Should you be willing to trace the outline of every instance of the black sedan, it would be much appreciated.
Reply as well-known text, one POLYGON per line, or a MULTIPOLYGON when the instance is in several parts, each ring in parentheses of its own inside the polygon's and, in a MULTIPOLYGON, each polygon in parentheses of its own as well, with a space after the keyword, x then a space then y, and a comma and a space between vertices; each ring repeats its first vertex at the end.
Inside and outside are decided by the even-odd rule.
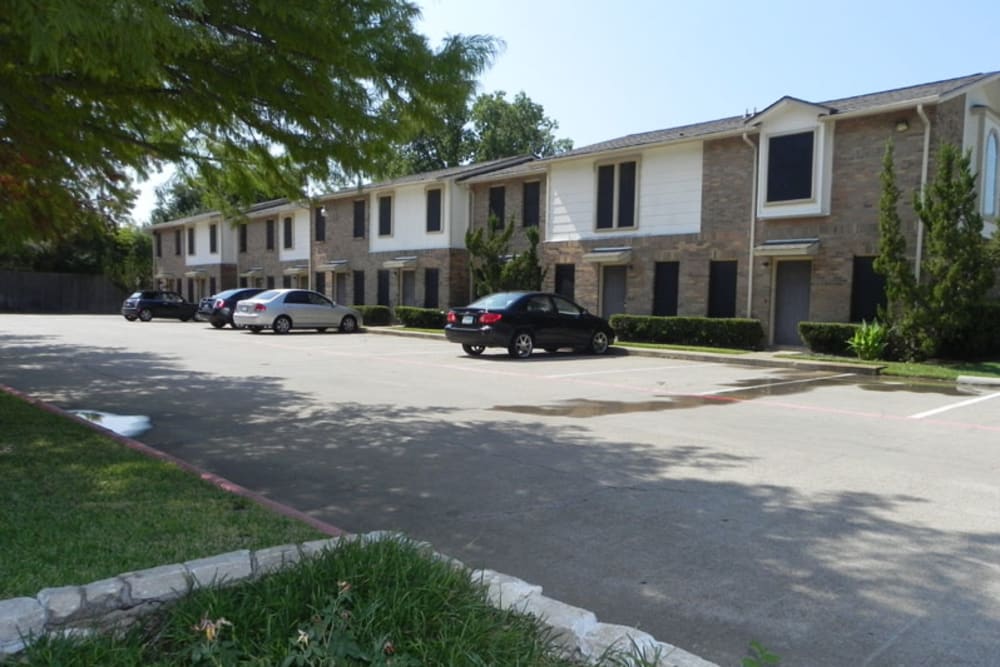
POLYGON ((516 358, 528 358, 536 347, 551 352, 567 347, 602 355, 614 341, 614 333, 607 321, 588 312, 582 307, 560 295, 540 292, 502 292, 483 297, 464 308, 454 308, 448 312, 445 333, 449 341, 461 344, 467 355, 479 355, 488 347, 506 347, 510 356, 516 358))
POLYGON ((214 328, 222 328, 227 324, 236 329, 232 316, 239 301, 252 298, 266 290, 262 288, 237 288, 223 291, 212 296, 201 299, 197 313, 198 318, 208 321, 214 328))
POLYGON ((194 317, 197 309, 197 305, 186 300, 176 292, 160 290, 144 290, 135 292, 124 300, 121 310, 122 315, 129 321, 141 320, 147 322, 154 318, 170 318, 188 321, 194 317))

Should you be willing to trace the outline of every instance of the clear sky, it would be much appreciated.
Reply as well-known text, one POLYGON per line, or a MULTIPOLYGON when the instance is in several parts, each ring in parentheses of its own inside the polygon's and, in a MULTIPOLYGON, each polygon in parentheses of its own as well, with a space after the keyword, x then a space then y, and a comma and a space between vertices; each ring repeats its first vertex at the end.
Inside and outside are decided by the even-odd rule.
MULTIPOLYGON (((507 91, 509 100, 520 90, 545 108, 545 114, 559 123, 558 137, 572 139, 577 147, 621 136, 736 115, 763 108, 785 95, 816 102, 1000 69, 1000 0, 951 0, 947 2, 880 0, 789 1, 631 0, 417 0, 424 15, 417 28, 436 44, 447 34, 489 34, 504 40, 506 47, 481 79, 481 92, 507 91)), ((147 187, 133 216, 144 223, 153 205, 152 188, 147 187)))

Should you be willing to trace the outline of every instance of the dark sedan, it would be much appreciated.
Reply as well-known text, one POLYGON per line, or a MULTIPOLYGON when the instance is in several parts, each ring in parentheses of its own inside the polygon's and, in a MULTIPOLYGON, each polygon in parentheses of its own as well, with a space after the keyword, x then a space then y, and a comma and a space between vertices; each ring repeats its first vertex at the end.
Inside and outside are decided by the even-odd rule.
POLYGON ((157 290, 144 290, 135 292, 124 300, 121 311, 122 315, 129 321, 139 320, 147 322, 154 318, 169 318, 187 321, 194 317, 198 306, 185 300, 180 294, 171 291, 157 290))
POLYGON ((239 301, 252 298, 266 290, 262 288, 237 288, 223 291, 201 300, 197 313, 199 318, 208 321, 214 328, 222 328, 227 324, 236 329, 232 316, 239 301))
POLYGON ((510 356, 516 358, 528 358, 536 347, 551 352, 566 347, 602 355, 614 341, 614 333, 607 321, 588 312, 584 308, 560 295, 540 292, 502 292, 483 297, 464 308, 453 308, 447 315, 445 333, 448 340, 462 345, 464 351, 470 355, 480 355, 488 347, 506 348, 510 356))

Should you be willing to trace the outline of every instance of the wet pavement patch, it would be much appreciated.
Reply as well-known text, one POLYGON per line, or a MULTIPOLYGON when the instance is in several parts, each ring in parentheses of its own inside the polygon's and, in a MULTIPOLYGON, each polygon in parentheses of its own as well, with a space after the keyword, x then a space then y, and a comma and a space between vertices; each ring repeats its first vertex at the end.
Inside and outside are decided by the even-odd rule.
POLYGON ((661 399, 634 402, 589 400, 585 399, 571 400, 545 405, 503 405, 493 406, 491 410, 532 415, 584 418, 641 412, 653 412, 709 406, 725 405, 735 402, 735 399, 710 396, 684 396, 680 395, 661 399))
POLYGON ((141 415, 119 415, 100 411, 88 410, 69 410, 70 413, 94 423, 117 434, 128 437, 136 436, 150 429, 152 425, 149 417, 141 415))

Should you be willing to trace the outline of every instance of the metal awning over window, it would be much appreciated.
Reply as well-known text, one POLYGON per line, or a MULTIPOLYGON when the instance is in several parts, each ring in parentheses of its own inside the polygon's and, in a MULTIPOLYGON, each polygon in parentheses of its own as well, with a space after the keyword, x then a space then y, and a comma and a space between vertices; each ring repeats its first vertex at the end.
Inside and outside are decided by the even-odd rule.
POLYGON ((754 251, 755 256, 762 257, 798 257, 815 255, 818 250, 820 242, 818 238, 806 238, 802 239, 793 239, 771 240, 755 246, 754 251))
POLYGON ((334 260, 322 263, 317 266, 315 270, 322 272, 345 273, 350 272, 349 260, 343 259, 341 260, 334 260))
POLYGON ((283 275, 288 276, 300 276, 308 274, 308 266, 293 266, 295 267, 290 267, 283 270, 283 275))
POLYGON ((627 264, 631 259, 632 247, 609 247, 607 248, 596 248, 591 251, 583 255, 582 260, 587 263, 610 264, 627 264))
POLYGON ((390 260, 383 262, 383 268, 388 269, 393 269, 412 268, 416 266, 417 256, 404 256, 402 257, 396 257, 390 260))

